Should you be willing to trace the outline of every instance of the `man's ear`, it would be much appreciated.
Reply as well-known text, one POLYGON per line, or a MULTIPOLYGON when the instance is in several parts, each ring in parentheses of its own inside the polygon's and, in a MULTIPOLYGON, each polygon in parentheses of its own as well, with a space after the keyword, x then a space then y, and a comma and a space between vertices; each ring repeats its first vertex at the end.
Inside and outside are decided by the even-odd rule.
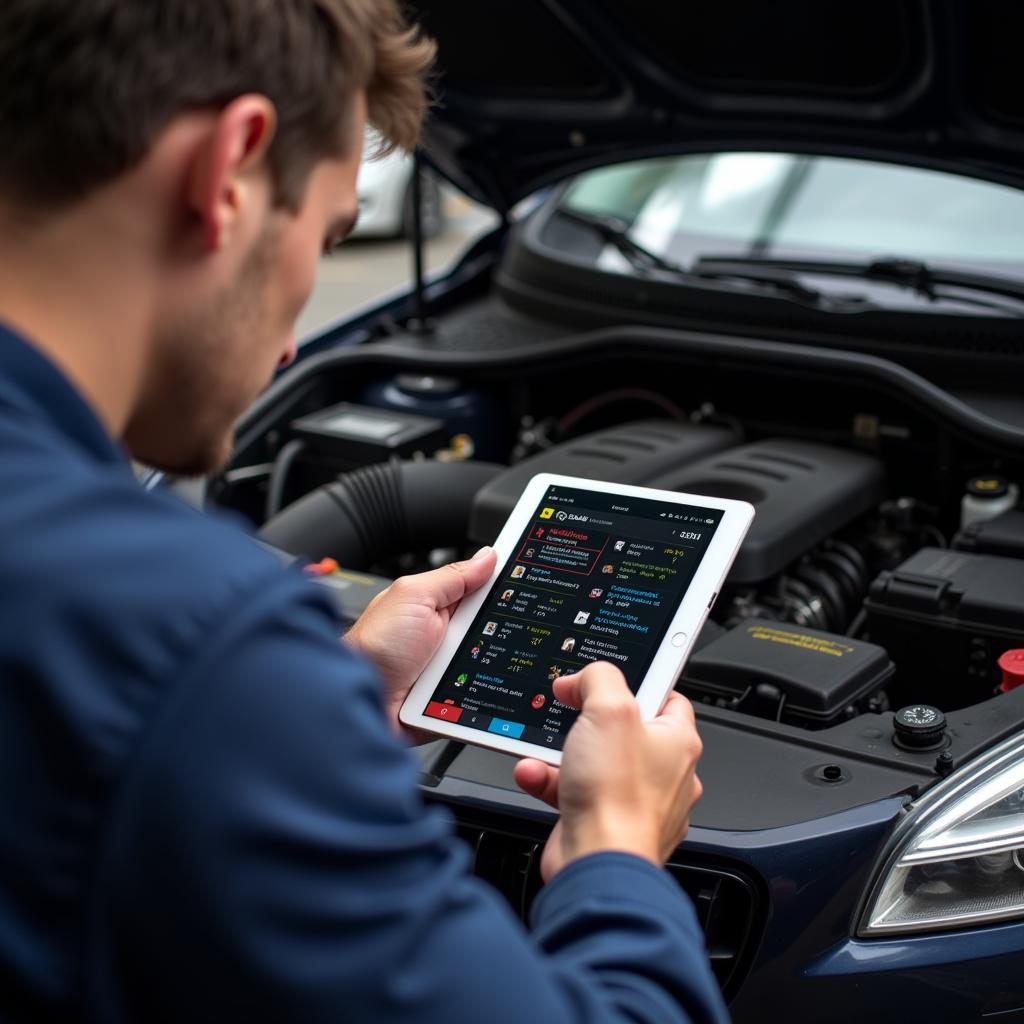
POLYGON ((229 244, 247 202, 253 201, 254 172, 263 164, 276 129, 277 120, 275 106, 266 96, 252 94, 238 97, 221 110, 200 143, 190 170, 187 191, 189 205, 202 227, 203 247, 208 253, 220 250, 229 244))

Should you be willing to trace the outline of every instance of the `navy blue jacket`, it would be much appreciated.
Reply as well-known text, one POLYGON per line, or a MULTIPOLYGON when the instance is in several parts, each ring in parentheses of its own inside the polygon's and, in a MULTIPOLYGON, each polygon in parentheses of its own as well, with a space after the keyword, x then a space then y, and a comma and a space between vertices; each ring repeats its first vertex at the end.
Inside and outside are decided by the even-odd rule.
POLYGON ((423 806, 415 762, 383 718, 378 681, 370 667, 338 644, 339 624, 327 599, 297 572, 285 571, 232 523, 196 512, 172 497, 139 490, 124 456, 68 381, 27 343, 0 327, 0 1017, 3 1021, 202 1022, 421 1022, 724 1021, 725 1011, 707 964, 692 908, 667 874, 624 853, 589 856, 564 869, 539 895, 528 934, 496 894, 468 874, 468 855, 443 812, 423 806))

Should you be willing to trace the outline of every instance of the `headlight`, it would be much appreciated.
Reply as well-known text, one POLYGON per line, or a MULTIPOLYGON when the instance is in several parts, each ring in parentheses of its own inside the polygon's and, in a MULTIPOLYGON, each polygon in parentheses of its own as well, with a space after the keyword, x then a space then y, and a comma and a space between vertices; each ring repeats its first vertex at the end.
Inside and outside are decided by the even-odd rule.
POLYGON ((867 901, 857 934, 867 936, 956 928, 1024 916, 1024 741, 1019 735, 948 778, 915 803, 897 831, 867 901))

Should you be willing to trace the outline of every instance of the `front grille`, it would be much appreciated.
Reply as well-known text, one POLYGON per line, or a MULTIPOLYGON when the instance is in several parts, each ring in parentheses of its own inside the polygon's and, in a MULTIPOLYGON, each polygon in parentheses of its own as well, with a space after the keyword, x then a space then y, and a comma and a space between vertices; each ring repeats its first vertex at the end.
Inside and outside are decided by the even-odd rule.
MULTIPOLYGON (((739 871, 707 863, 685 863, 674 861, 667 864, 667 870, 693 901, 706 941, 713 970, 726 998, 731 998, 742 980, 758 940, 763 922, 762 903, 757 886, 739 871)), ((509 824, 496 820, 469 820, 462 809, 458 809, 457 832, 473 851, 473 871, 502 894, 519 916, 525 920, 533 900, 542 886, 539 868, 544 832, 526 821, 509 824)))

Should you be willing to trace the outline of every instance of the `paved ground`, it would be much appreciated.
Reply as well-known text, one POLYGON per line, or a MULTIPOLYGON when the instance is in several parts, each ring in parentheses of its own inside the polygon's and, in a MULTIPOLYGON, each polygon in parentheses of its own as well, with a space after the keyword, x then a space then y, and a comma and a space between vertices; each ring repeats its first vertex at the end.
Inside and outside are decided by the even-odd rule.
MULTIPOLYGON (((336 253, 322 260, 313 294, 298 323, 298 335, 301 339, 333 320, 412 280, 412 253, 410 244, 403 240, 369 240, 357 239, 347 243, 336 253)), ((427 246, 427 271, 445 267, 467 247, 470 242, 498 220, 495 214, 458 196, 448 196, 446 200, 446 225, 444 231, 427 246)))

